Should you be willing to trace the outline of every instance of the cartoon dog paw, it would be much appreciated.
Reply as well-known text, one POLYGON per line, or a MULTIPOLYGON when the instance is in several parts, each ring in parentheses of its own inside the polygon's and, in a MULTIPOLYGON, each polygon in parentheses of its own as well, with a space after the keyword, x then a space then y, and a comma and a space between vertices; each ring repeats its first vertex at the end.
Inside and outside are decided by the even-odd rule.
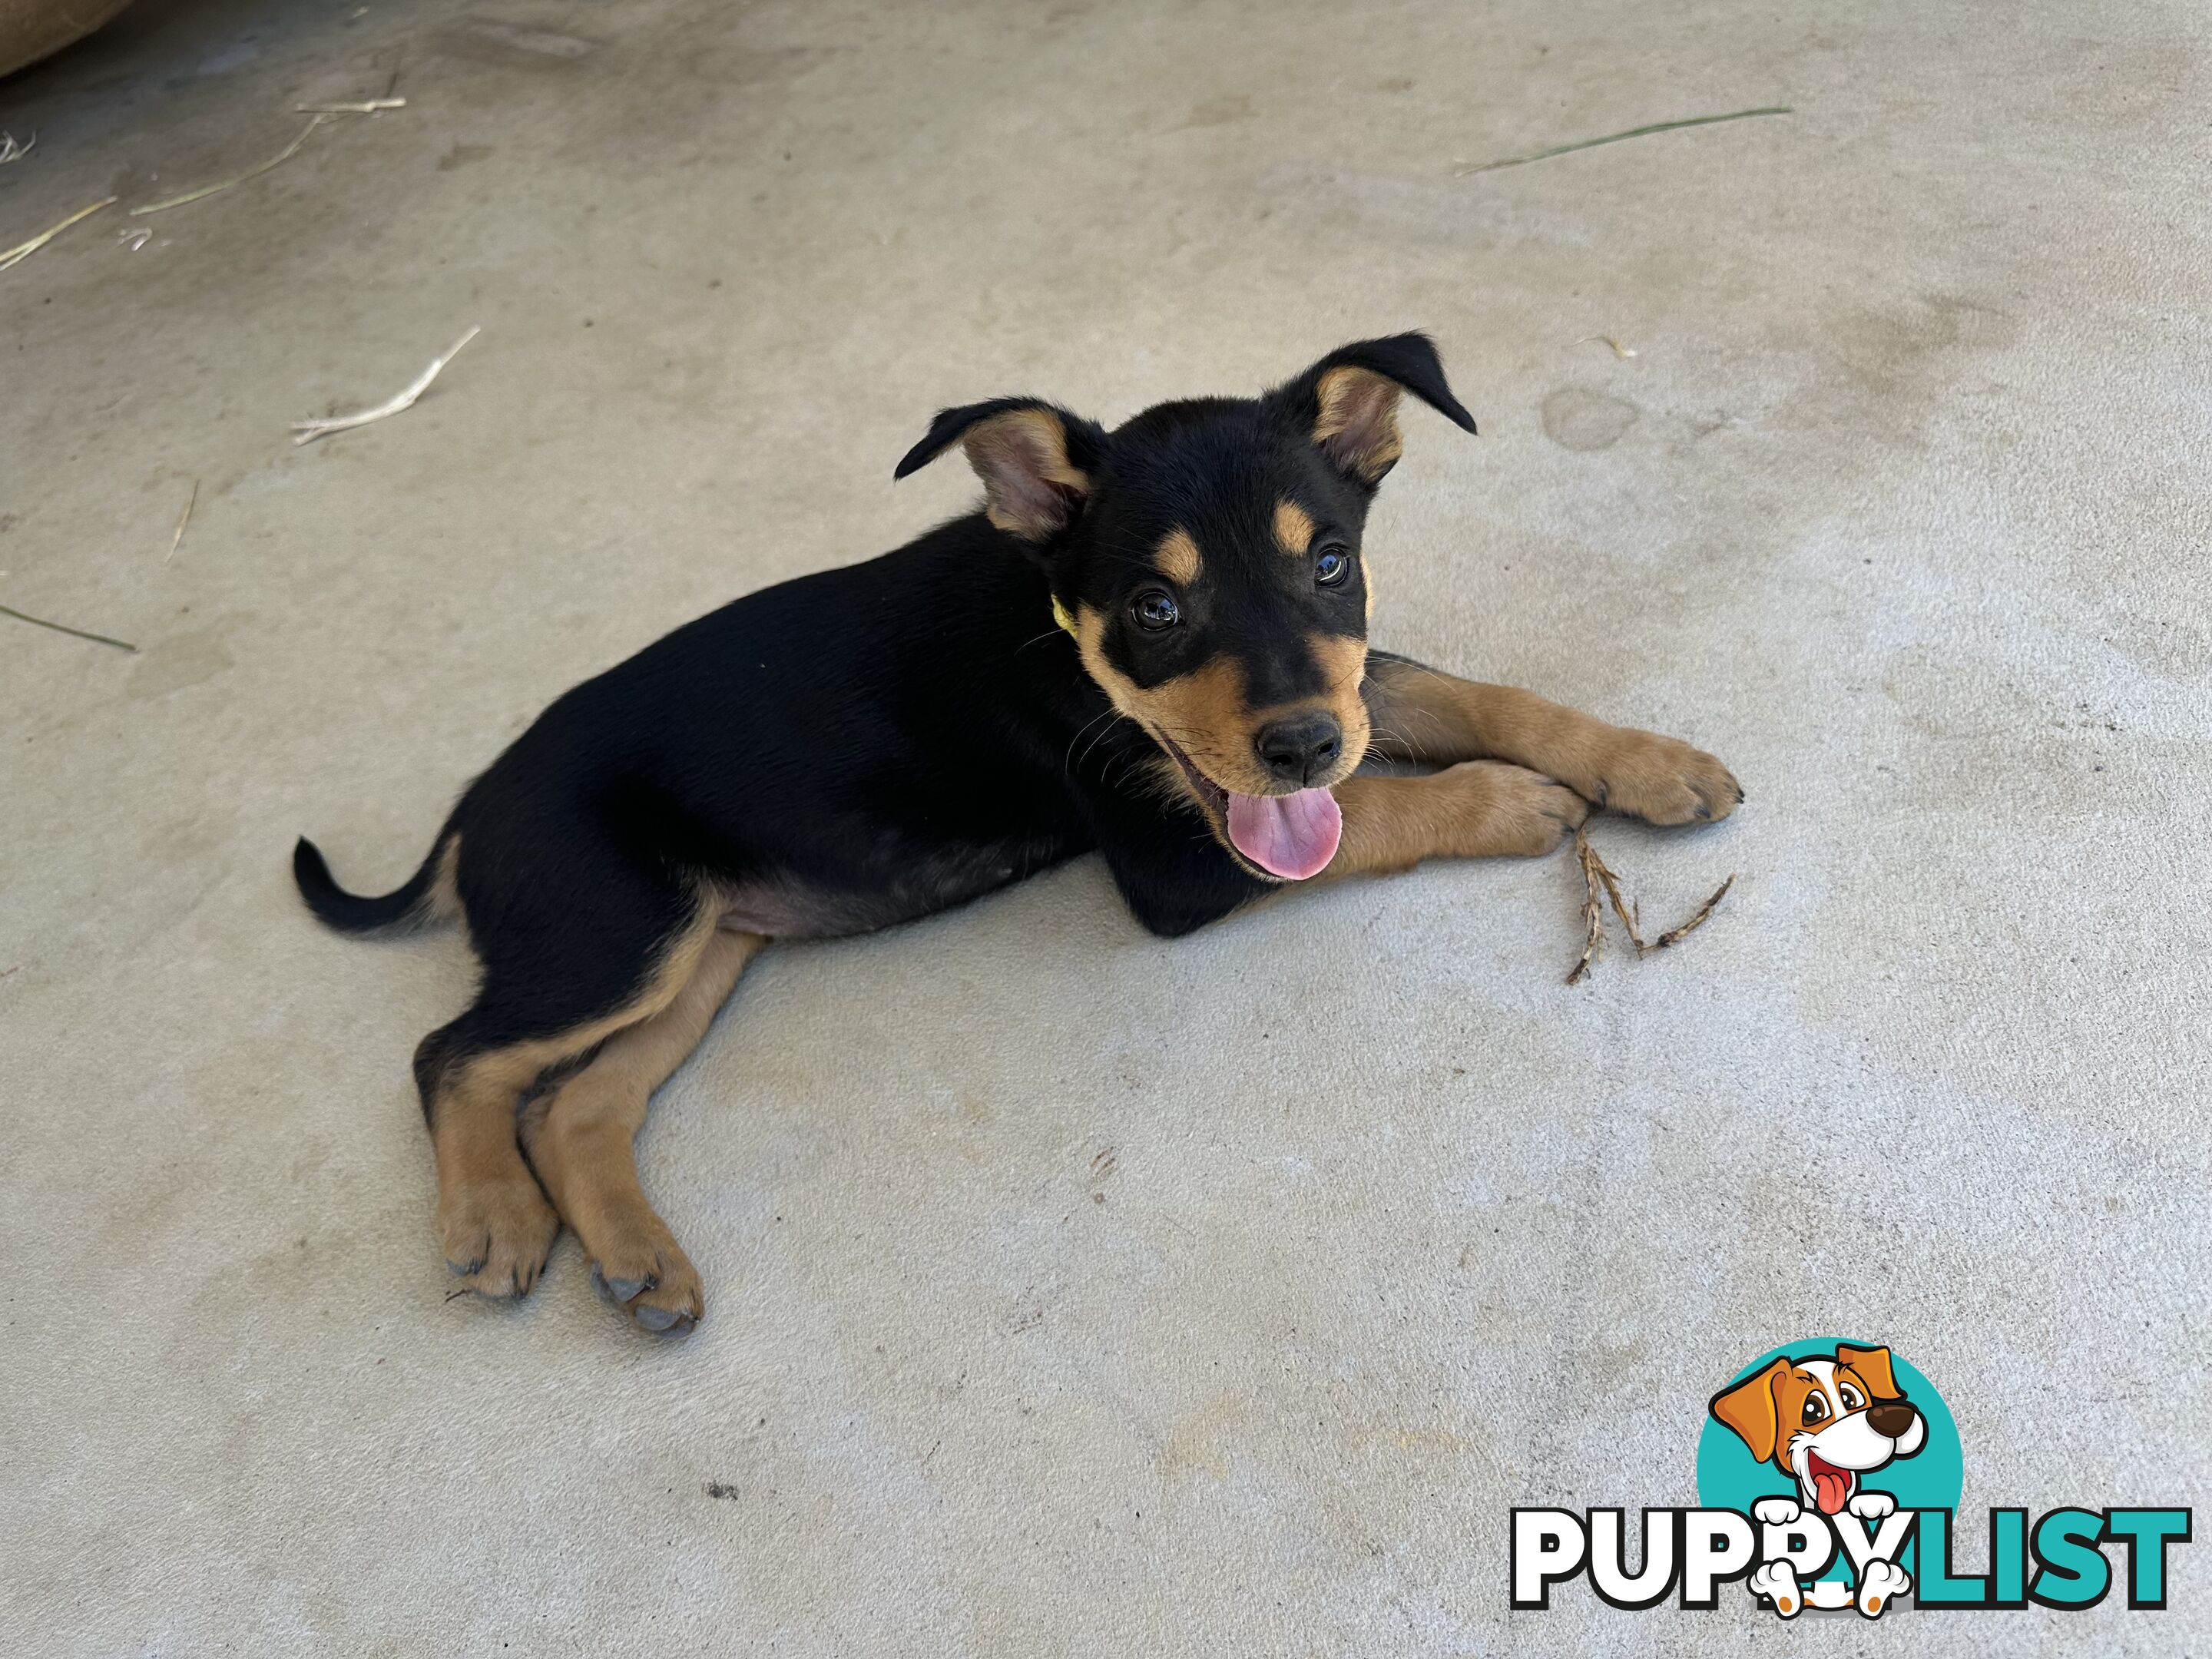
POLYGON ((1793 1569, 1788 1561, 1773 1561, 1757 1569, 1746 1578, 1747 1586, 1756 1597, 1771 1601, 1778 1615, 1786 1620, 1793 1618, 1801 1611, 1804 1602, 1793 1569))
POLYGON ((1795 1499, 1786 1497, 1772 1496, 1758 1499, 1752 1507, 1753 1517, 1764 1524, 1787 1525, 1801 1519, 1802 1509, 1795 1499))
POLYGON ((1869 1619, 1878 1617, 1890 1601, 1911 1589, 1911 1577, 1895 1564, 1881 1561, 1869 1562, 1860 1576, 1856 1602, 1858 1612, 1869 1619))
POLYGON ((1860 1519, 1869 1521, 1879 1521, 1893 1514, 1897 1506, 1893 1496, 1881 1492, 1865 1491, 1852 1496, 1846 1506, 1849 1513, 1860 1519))

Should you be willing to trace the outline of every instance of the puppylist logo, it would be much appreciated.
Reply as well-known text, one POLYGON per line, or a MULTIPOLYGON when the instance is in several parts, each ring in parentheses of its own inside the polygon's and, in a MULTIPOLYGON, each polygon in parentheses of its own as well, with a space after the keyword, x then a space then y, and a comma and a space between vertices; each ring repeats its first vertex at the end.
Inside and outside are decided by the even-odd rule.
POLYGON ((2033 1521, 2021 1507, 1986 1511, 1986 1571, 1963 1571, 1953 1542, 1964 1473, 1959 1435, 1949 1409, 1923 1374, 1885 1347, 1830 1339, 1791 1345, 1760 1356, 1711 1397, 1697 1459, 1698 1507, 1644 1509, 1635 1571, 1622 1508, 1513 1510, 1508 1571, 1515 1609, 1548 1609, 1553 1588, 1583 1577, 1597 1598, 1619 1609, 1715 1608, 1727 1584, 1742 1583, 1745 1604, 1789 1620, 1809 1609, 1878 1619, 1902 1596, 1919 1609, 2001 1610, 2033 1607, 2079 1611, 2099 1606, 2118 1583, 2133 1610, 2162 1610, 2167 1601, 2168 1547, 2191 1540, 2193 1514, 2188 1507, 2055 1508, 2033 1521))

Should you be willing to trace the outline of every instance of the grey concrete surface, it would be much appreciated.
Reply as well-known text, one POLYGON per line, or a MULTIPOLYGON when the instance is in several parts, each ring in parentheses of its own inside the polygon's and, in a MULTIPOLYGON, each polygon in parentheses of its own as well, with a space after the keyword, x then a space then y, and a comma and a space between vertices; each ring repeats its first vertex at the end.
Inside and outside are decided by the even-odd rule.
POLYGON ((122 195, 0 280, 0 604, 138 642, 137 656, 0 620, 0 1645, 11 1654, 1096 1654, 2187 1653, 2212 1644, 2205 1545, 2176 1553, 2173 1609, 1770 1626, 1762 1615, 1506 1608, 1510 1504, 1687 1503, 1704 1400, 1762 1348, 1836 1330, 1887 1340, 1942 1384, 1965 1436, 1969 1507, 2207 1497, 2208 660, 2208 35, 2202 7, 1672 4, 988 4, 185 0, 153 6, 0 88, 0 125, 39 145, 0 173, 0 245, 122 195), (1373 527, 1379 641, 1714 748, 1749 789, 1735 821, 1692 835, 1601 821, 1598 842, 1657 916, 1741 872, 1713 923, 1665 957, 1608 957, 1570 991, 1580 889, 1567 861, 1450 866, 1298 896, 1170 945, 1138 932, 1092 860, 923 926, 769 953, 657 1109, 641 1146, 647 1184, 708 1278, 708 1318, 688 1341, 643 1340, 592 1297, 571 1242, 521 1306, 447 1302, 408 1053, 467 992, 459 939, 344 943, 308 924, 285 868, 301 830, 363 888, 410 870, 452 794, 556 692, 734 592, 895 544, 971 497, 951 465, 892 488, 890 466, 941 403, 1033 390, 1113 420, 1165 395, 1258 388, 1347 337, 1431 328, 1483 436, 1416 412, 1373 527), (294 103, 381 94, 396 70, 405 110, 332 125, 250 185, 140 222, 125 210, 274 155, 305 124, 294 103), (471 324, 484 331, 413 412, 298 451, 287 422, 383 398, 471 324), (1459 179, 1453 162, 1771 102, 1796 110, 1459 179))

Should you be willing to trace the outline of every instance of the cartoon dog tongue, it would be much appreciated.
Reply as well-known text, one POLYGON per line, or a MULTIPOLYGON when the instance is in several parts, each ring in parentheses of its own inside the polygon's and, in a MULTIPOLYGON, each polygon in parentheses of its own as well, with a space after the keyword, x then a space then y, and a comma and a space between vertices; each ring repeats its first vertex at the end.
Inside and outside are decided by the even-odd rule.
POLYGON ((1281 796, 1229 795, 1227 825, 1231 842, 1246 858, 1270 873, 1286 879, 1303 880, 1321 872, 1333 859, 1340 840, 1342 820, 1340 807, 1328 789, 1311 788, 1281 796))
POLYGON ((1823 1515, 1833 1516, 1842 1511, 1849 1497, 1852 1476, 1815 1457, 1808 1467, 1814 1486, 1817 1507, 1823 1515))

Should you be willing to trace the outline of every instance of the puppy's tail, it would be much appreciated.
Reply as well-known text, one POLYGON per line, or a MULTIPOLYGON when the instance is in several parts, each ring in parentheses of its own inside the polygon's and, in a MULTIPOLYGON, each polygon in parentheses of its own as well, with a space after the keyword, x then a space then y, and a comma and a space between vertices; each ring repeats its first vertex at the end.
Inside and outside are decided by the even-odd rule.
POLYGON ((458 850, 451 830, 442 832, 419 869, 400 888, 380 896, 353 895, 337 885, 321 852, 304 836, 295 846, 292 872, 303 899, 316 918, 336 931, 353 935, 400 924, 421 926, 456 914, 459 907, 453 880, 453 853, 458 850))

